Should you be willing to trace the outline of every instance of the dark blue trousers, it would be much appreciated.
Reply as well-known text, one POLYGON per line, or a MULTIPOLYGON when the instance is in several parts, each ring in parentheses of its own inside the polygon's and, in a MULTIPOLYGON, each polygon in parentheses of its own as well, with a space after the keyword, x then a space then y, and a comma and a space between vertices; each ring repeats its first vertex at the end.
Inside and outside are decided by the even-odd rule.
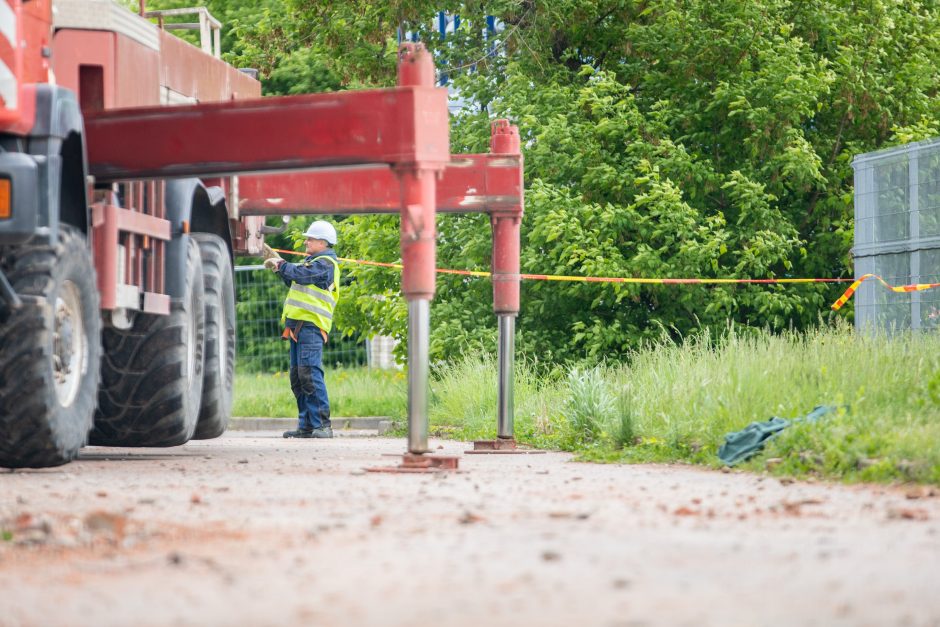
MULTIPOLYGON (((324 341, 320 329, 311 323, 305 322, 297 335, 297 341, 290 339, 290 375, 291 387, 296 399, 298 410, 298 428, 302 430, 316 429, 331 426, 329 402, 322 365, 324 341)), ((288 321, 292 327, 296 323, 288 321)))

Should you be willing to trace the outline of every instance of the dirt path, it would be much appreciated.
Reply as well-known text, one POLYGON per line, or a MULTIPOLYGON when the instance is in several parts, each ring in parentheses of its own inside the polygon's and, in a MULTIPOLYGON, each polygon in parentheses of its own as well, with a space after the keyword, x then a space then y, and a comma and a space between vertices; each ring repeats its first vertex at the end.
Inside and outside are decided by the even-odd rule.
MULTIPOLYGON (((924 490, 789 483, 753 475, 661 466, 606 466, 571 463, 567 455, 463 456, 460 475, 367 475, 361 468, 394 463, 380 454, 402 452, 402 440, 346 438, 329 441, 285 441, 273 433, 234 434, 169 450, 87 448, 80 461, 58 469, 0 474, 0 600, 0 625, 589 625, 615 626, 670 625, 889 625, 940 626, 940 498, 924 490)), ((459 453, 465 446, 446 441, 443 451, 459 453)))

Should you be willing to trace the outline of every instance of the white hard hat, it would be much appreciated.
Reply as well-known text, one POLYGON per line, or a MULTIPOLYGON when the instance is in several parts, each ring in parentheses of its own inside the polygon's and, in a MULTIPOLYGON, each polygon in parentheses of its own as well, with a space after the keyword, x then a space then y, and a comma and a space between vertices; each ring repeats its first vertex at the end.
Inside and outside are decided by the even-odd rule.
POLYGON ((313 222, 304 234, 307 239, 319 239, 324 240, 331 245, 335 245, 337 240, 337 236, 335 228, 328 222, 322 220, 318 220, 313 222))

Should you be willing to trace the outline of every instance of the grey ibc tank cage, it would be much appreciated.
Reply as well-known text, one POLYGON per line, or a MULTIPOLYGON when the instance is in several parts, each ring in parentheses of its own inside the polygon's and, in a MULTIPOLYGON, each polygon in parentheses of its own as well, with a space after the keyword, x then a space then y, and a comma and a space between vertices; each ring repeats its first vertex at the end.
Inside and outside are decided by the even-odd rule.
MULTIPOLYGON (((868 273, 877 274, 893 285, 940 282, 940 137, 860 155, 853 160, 855 191, 855 237, 853 250, 856 278, 868 273)), ((940 325, 940 288, 921 292, 895 293, 885 289, 875 281, 870 280, 861 285, 855 296, 856 328, 870 330, 936 329, 940 325)))

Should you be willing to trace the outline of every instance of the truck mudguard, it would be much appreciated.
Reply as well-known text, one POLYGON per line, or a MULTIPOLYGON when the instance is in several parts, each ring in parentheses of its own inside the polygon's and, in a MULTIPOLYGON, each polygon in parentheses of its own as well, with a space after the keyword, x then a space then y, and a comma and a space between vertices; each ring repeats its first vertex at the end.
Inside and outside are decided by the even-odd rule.
POLYGON ((167 243, 165 285, 167 294, 172 298, 177 299, 183 296, 185 284, 189 232, 203 232, 216 234, 222 238, 231 250, 231 241, 223 191, 217 187, 206 188, 199 179, 176 179, 167 181, 165 195, 166 217, 171 223, 172 240, 167 243))

